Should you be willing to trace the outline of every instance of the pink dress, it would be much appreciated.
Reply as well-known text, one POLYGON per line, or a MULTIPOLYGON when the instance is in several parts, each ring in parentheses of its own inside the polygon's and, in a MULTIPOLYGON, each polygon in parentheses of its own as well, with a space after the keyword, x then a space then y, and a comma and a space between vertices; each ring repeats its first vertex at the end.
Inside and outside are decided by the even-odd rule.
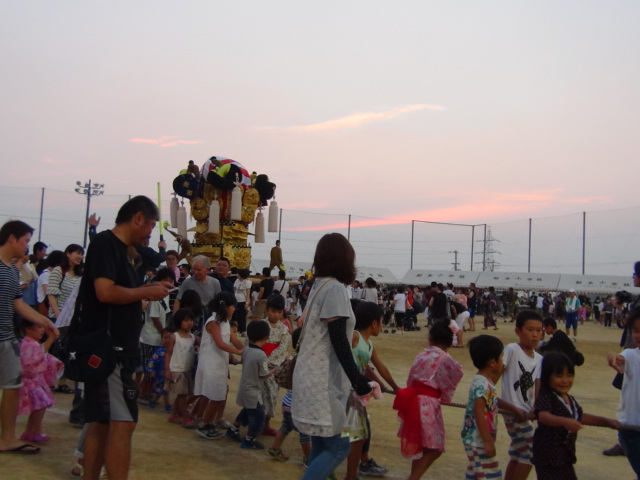
MULTIPOLYGON (((419 392, 426 389, 434 395, 426 395, 418 393, 417 398, 419 406, 422 447, 440 451, 444 451, 445 439, 444 423, 440 403, 449 403, 452 399, 456 388, 463 375, 463 367, 447 353, 437 347, 430 346, 418 354, 410 371, 407 382, 407 387, 413 387, 419 392), (436 398, 439 392, 440 398, 436 398)), ((398 436, 402 438, 403 426, 401 425, 398 436)), ((422 456, 422 451, 417 455, 411 455, 418 458, 422 456)))
POLYGON ((64 368, 63 362, 45 352, 43 346, 35 340, 26 336, 20 344, 20 353, 22 368, 22 377, 23 385, 19 390, 19 399, 18 414, 29 414, 35 411, 53 406, 55 401, 50 385, 54 384, 57 378, 61 376, 64 368))

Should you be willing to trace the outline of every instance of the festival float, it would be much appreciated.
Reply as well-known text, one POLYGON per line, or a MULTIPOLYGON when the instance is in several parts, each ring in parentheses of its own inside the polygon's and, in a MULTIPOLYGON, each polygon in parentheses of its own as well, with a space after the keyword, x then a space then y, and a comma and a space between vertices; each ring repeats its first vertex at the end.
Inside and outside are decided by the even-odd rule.
POLYGON ((265 219, 262 210, 268 206, 268 232, 277 232, 278 224, 278 207, 274 197, 276 185, 264 174, 251 173, 239 162, 225 157, 213 156, 200 168, 190 160, 188 167, 173 180, 173 196, 170 206, 170 226, 177 231, 172 231, 165 225, 167 232, 175 236, 181 248, 180 257, 206 255, 214 265, 221 256, 229 259, 231 267, 249 268, 251 261, 251 247, 248 243, 249 236, 254 235, 254 243, 265 243, 265 219), (187 230, 187 210, 195 221, 196 226, 187 230), (249 232, 250 224, 255 224, 254 233, 249 232))

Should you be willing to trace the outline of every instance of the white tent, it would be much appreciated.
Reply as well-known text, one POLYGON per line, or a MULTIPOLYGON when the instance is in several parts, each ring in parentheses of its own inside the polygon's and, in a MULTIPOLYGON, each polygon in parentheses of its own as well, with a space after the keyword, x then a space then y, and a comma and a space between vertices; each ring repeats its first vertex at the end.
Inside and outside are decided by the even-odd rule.
MULTIPOLYGON (((397 278, 388 268, 357 266, 357 274, 356 279, 362 282, 369 277, 373 278, 377 283, 394 284, 399 283, 397 278)), ((311 269, 311 263, 301 262, 285 262, 286 272, 286 278, 292 280, 296 280, 306 272, 311 269)), ((260 274, 264 268, 269 266, 270 260, 252 259, 251 270, 253 274, 260 274)), ((277 268, 272 269, 272 275, 277 275, 277 268)))
POLYGON ((409 270, 402 279, 403 284, 423 286, 430 285, 433 281, 444 284, 448 283, 452 283, 456 286, 467 286, 471 283, 476 283, 480 272, 465 271, 435 270, 409 270))
POLYGON ((556 291, 561 275, 557 274, 529 273, 521 273, 486 271, 480 273, 476 286, 484 288, 493 286, 497 289, 505 289, 512 287, 517 290, 533 290, 531 291, 545 290, 556 291))
POLYGON ((582 275, 562 274, 560 280, 558 287, 558 291, 566 291, 573 289, 580 293, 605 294, 613 294, 618 291, 625 290, 635 295, 640 294, 640 288, 633 287, 633 282, 632 277, 595 275, 582 275))

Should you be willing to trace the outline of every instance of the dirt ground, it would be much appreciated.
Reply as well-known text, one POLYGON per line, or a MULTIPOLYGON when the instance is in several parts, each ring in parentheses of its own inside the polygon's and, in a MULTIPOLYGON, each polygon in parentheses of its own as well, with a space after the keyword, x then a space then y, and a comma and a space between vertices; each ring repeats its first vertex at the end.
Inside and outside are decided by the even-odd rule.
MULTIPOLYGON (((141 406, 140 422, 134 436, 133 457, 130 478, 134 480, 195 479, 296 479, 302 476, 302 457, 295 432, 288 437, 282 448, 292 457, 286 462, 273 461, 266 451, 241 450, 238 444, 226 439, 207 441, 194 432, 169 423, 161 409, 154 410, 141 406)), ((614 417, 620 393, 611 386, 614 373, 606 364, 606 352, 617 351, 621 331, 617 328, 605 328, 589 323, 580 328, 577 346, 586 358, 585 364, 577 369, 572 393, 587 413, 614 417)), ((56 394, 58 404, 47 412, 45 419, 46 431, 53 439, 42 447, 42 454, 33 456, 5 455, 0 456, 0 480, 73 478, 69 473, 73 465, 73 452, 80 430, 67 423, 67 414, 71 401, 70 395, 56 394)), ((606 428, 584 427, 578 435, 576 472, 579 479, 632 479, 634 475, 625 457, 604 457, 601 452, 616 442, 616 432, 606 428)), ((371 455, 379 463, 389 467, 388 479, 406 479, 411 463, 400 455, 395 412, 392 408, 394 396, 386 395, 382 400, 372 402, 369 409, 373 434, 371 455)), ((379 355, 389 368, 397 383, 403 386, 415 355, 426 346, 426 332, 424 328, 419 332, 409 332, 403 335, 381 334, 374 342, 379 355)), ((464 478, 466 459, 459 437, 463 416, 463 409, 443 406, 447 436, 446 451, 423 478, 436 479, 464 478)), ((466 349, 450 349, 452 356, 463 364, 465 374, 457 390, 454 402, 466 403, 470 381, 475 372, 466 349)), ((239 410, 234 402, 241 366, 232 366, 229 401, 225 417, 232 421, 239 410)), ((501 421, 498 432, 498 457, 504 472, 507 461, 508 436, 501 421)), ((500 318, 499 330, 487 332, 497 335, 505 344, 516 341, 513 324, 503 323, 500 318)), ((22 433, 25 417, 19 418, 18 432, 22 433)), ((484 331, 479 329, 473 333, 465 333, 465 340, 484 331)), ((272 438, 262 436, 261 440, 269 447, 272 438)), ((343 464, 337 471, 338 478, 342 477, 345 468, 343 464)), ((278 426, 280 417, 273 423, 278 426)), ((536 478, 533 471, 529 478, 536 478)))

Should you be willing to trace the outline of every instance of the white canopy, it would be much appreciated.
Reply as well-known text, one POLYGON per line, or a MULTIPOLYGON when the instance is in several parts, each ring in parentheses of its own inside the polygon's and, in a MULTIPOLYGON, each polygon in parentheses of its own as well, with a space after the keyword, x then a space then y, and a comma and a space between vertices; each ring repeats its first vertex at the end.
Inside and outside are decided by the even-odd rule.
POLYGON ((430 285, 433 281, 444 284, 448 283, 452 283, 457 286, 467 286, 471 283, 476 283, 480 272, 464 271, 436 270, 409 270, 405 275, 402 280, 403 283, 409 285, 417 285, 421 286, 430 285))
MULTIPOLYGON (((357 266, 357 274, 356 279, 362 282, 369 277, 373 278, 378 283, 384 283, 395 284, 399 283, 397 278, 388 268, 357 266)), ((293 280, 297 280, 300 276, 304 276, 305 272, 311 269, 311 263, 303 262, 285 262, 286 272, 286 278, 293 280)), ((250 271, 255 274, 260 274, 264 268, 269 266, 270 260, 252 259, 250 271)), ((273 268, 272 275, 277 275, 277 269, 273 268)))
POLYGON ((573 289, 580 293, 597 294, 612 294, 620 290, 625 290, 635 295, 640 294, 640 288, 634 287, 631 277, 618 276, 563 274, 487 271, 481 272, 429 270, 409 270, 402 279, 404 284, 426 285, 434 281, 445 284, 452 283, 456 286, 467 286, 473 282, 477 287, 486 288, 492 286, 498 289, 505 289, 511 287, 518 290, 564 292, 573 289))
POLYGON ((486 271, 480 273, 476 286, 485 288, 492 286, 498 289, 505 289, 511 287, 517 290, 547 290, 556 291, 560 278, 560 274, 526 273, 521 273, 486 271))
POLYGON ((633 281, 631 277, 617 276, 591 275, 580 275, 562 274, 560 280, 558 287, 558 291, 567 291, 572 288, 578 292, 593 293, 605 293, 612 294, 621 290, 625 290, 635 295, 640 294, 640 288, 633 287, 633 281))

